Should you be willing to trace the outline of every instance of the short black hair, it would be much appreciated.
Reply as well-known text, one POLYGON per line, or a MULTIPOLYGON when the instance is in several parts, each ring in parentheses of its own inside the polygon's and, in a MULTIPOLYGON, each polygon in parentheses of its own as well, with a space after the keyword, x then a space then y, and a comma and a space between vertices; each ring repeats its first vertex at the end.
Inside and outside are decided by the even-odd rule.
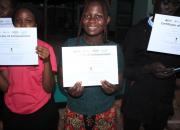
POLYGON ((31 3, 20 3, 22 4, 18 4, 15 9, 13 13, 12 18, 13 24, 15 21, 14 22, 16 14, 19 10, 24 9, 26 9, 30 11, 33 15, 35 19, 36 24, 39 25, 40 21, 39 16, 39 12, 37 8, 37 6, 36 6, 31 3))
POLYGON ((96 2, 100 3, 103 7, 105 12, 106 11, 108 12, 106 12, 109 17, 110 15, 110 6, 107 0, 86 0, 84 7, 84 10, 87 10, 85 8, 91 3, 96 2))

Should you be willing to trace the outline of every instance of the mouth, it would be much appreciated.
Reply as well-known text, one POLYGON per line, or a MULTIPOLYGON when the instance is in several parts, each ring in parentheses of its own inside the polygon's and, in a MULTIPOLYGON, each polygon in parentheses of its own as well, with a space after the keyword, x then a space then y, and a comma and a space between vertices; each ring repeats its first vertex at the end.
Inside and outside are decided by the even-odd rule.
POLYGON ((93 30, 94 30, 98 27, 93 27, 95 26, 91 27, 92 26, 89 27, 88 28, 88 29, 93 30))

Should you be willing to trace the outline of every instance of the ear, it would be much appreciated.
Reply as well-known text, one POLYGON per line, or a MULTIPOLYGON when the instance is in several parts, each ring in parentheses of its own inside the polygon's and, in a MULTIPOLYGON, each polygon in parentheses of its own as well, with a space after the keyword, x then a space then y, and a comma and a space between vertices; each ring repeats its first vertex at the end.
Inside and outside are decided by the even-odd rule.
POLYGON ((107 19, 107 26, 109 24, 111 20, 110 16, 108 16, 107 19))

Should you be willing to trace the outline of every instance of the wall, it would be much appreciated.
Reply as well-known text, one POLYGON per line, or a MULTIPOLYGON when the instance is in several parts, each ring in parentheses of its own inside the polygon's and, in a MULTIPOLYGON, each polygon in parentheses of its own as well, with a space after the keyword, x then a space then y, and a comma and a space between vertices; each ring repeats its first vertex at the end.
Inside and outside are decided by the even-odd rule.
POLYGON ((116 7, 117 3, 117 0, 112 0, 110 8, 111 15, 110 13, 111 17, 111 20, 109 28, 109 30, 114 31, 116 26, 115 27, 116 23, 116 18, 117 12, 116 14, 117 10, 116 12, 117 8, 117 5, 116 7))
POLYGON ((134 6, 133 17, 133 24, 135 24, 140 20, 144 18, 153 12, 153 9, 152 0, 135 0, 134 6))
POLYGON ((134 6, 133 17, 133 24, 135 24, 141 19, 145 17, 146 17, 147 13, 148 0, 135 0, 134 6))
POLYGON ((150 15, 153 14, 153 7, 152 0, 148 0, 147 15, 148 16, 150 15))

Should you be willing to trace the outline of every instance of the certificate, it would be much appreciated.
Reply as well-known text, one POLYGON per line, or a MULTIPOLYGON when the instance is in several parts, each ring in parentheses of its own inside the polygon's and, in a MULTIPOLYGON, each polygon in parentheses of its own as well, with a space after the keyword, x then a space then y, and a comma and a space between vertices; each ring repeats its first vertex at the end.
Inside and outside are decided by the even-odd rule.
POLYGON ((0 28, 5 27, 14 27, 12 21, 12 19, 10 18, 0 18, 0 28))
POLYGON ((150 51, 165 53, 169 54, 180 55, 180 17, 172 16, 157 14, 156 13, 153 26, 149 42, 147 50, 150 51))
POLYGON ((68 47, 62 47, 62 60, 63 80, 63 87, 71 87, 78 81, 82 81, 82 86, 90 86, 101 85, 100 81, 102 80, 106 80, 113 84, 118 84, 118 67, 117 52, 117 48, 116 44, 111 46, 88 46, 68 47))
POLYGON ((38 55, 36 54, 37 38, 37 29, 35 28, 1 28, 0 31, 0 65, 37 65, 38 63, 38 55))

